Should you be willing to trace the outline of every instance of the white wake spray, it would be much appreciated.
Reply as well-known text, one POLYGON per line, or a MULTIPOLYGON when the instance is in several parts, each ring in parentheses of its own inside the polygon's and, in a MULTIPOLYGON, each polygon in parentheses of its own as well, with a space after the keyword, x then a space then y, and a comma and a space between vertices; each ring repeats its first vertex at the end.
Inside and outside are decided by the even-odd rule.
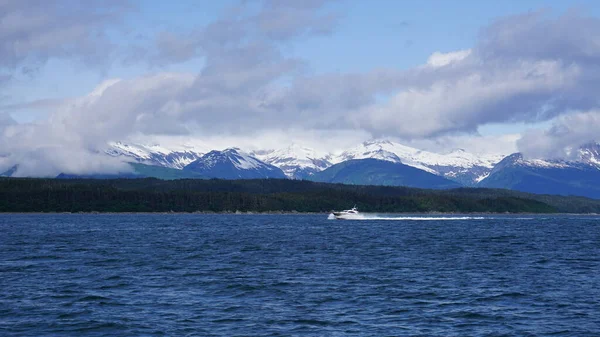
MULTIPOLYGON (((400 221, 441 221, 464 220, 479 220, 486 219, 486 217, 459 216, 442 217, 410 216, 397 217, 387 216, 383 216, 376 214, 350 214, 342 216, 342 220, 377 220, 400 221)), ((328 220, 335 220, 336 218, 333 214, 329 214, 328 220)))

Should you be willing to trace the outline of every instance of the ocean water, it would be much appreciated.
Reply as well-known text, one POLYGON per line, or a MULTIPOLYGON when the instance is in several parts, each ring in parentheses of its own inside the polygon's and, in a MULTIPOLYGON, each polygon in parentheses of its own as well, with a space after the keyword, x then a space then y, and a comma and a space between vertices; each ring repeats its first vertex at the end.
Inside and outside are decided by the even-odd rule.
POLYGON ((392 221, 370 216, 358 221, 329 221, 326 215, 188 215, 177 214, 103 215, 60 214, 56 215, 0 215, 0 336, 490 336, 600 336, 600 218, 587 216, 489 216, 474 217, 396 216, 392 221))

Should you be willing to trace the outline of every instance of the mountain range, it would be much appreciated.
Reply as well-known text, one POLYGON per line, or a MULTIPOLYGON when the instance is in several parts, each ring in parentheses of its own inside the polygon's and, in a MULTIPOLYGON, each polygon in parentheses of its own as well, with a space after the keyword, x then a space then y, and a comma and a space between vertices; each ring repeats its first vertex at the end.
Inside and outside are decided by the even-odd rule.
MULTIPOLYGON (((195 178, 246 179, 266 178, 311 180, 321 182, 368 185, 384 185, 442 189, 464 186, 502 188, 534 193, 572 195, 600 198, 600 143, 589 143, 572 152, 570 159, 551 160, 529 159, 518 153, 506 155, 498 154, 478 155, 459 149, 444 153, 438 153, 422 150, 385 140, 365 142, 354 147, 337 153, 320 153, 312 149, 295 144, 285 148, 247 152, 237 148, 207 151, 190 148, 183 151, 173 151, 157 145, 128 144, 120 142, 110 143, 106 151, 107 155, 120 157, 132 164, 135 173, 122 176, 126 178, 139 177, 155 177, 163 179, 195 178)), ((15 167, 1 174, 9 177, 15 173, 15 167)), ((59 178, 83 177, 69 174, 61 174, 59 178)), ((109 176, 96 176, 103 179, 109 176)))
POLYGON ((477 187, 503 188, 540 194, 579 195, 594 198, 600 198, 600 166, 598 154, 599 144, 588 144, 580 149, 579 159, 567 161, 563 160, 527 160, 519 152, 508 156, 498 163, 486 178, 479 183, 477 187))
MULTIPOLYGON (((489 174, 496 164, 506 156, 497 154, 489 155, 476 155, 459 149, 442 154, 417 149, 386 140, 365 142, 357 146, 339 153, 319 153, 312 149, 295 144, 282 149, 272 150, 263 150, 246 153, 237 148, 220 151, 211 151, 211 157, 203 157, 206 153, 191 150, 185 151, 170 151, 158 145, 125 144, 120 142, 111 143, 106 153, 113 156, 121 156, 140 164, 165 167, 176 169, 191 170, 185 167, 196 161, 194 165, 198 170, 205 172, 198 161, 210 161, 220 153, 225 157, 240 154, 244 157, 232 160, 239 162, 237 169, 243 170, 243 165, 254 166, 259 162, 279 168, 289 179, 302 179, 311 180, 312 176, 334 165, 351 160, 374 159, 405 165, 457 182, 461 185, 468 186, 475 186, 489 174), (251 160, 252 164, 239 164, 251 160)), ((239 172, 217 173, 218 168, 207 176, 234 179, 247 175, 239 172)), ((267 177, 276 177, 269 174, 261 174, 267 177)))
POLYGON ((109 143, 106 153, 114 157, 122 156, 141 164, 171 168, 176 169, 182 169, 189 164, 198 159, 204 154, 202 152, 190 151, 173 151, 157 145, 127 144, 120 142, 109 143))
POLYGON ((397 163, 401 163, 457 182, 466 186, 473 186, 486 177, 496 164, 506 156, 497 154, 489 155, 477 155, 469 153, 460 148, 447 153, 441 154, 417 149, 393 142, 392 141, 373 141, 365 142, 334 157, 332 163, 338 163, 353 159, 360 159, 373 158, 397 163))
POLYGON ((282 170, 274 165, 268 164, 248 154, 241 151, 237 148, 229 148, 222 151, 213 150, 187 165, 183 169, 184 172, 193 172, 206 177, 225 179, 253 179, 272 178, 285 179, 286 176, 282 170))

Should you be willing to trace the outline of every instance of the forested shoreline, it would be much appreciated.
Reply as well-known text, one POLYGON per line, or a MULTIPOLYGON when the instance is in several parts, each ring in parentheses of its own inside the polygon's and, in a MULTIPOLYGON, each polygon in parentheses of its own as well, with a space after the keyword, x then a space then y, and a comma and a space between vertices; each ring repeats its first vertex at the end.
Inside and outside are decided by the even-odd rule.
POLYGON ((344 185, 280 179, 220 180, 185 179, 168 181, 156 179, 56 179, 0 178, 0 212, 220 212, 325 212, 348 208, 356 204, 362 212, 394 212, 503 213, 600 213, 600 200, 575 197, 530 194, 506 190, 471 188, 463 188, 447 190, 429 190, 401 187, 344 185))

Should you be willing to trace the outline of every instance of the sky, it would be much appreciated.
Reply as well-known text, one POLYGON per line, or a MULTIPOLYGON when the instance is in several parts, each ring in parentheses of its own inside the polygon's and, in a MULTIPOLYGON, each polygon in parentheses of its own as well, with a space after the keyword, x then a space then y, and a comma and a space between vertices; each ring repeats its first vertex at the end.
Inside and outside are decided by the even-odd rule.
POLYGON ((100 155, 111 141, 157 144, 174 149, 218 149, 235 146, 250 150, 284 147, 293 143, 312 147, 321 152, 338 151, 371 139, 387 139, 441 153, 458 147, 477 153, 519 153, 536 158, 567 158, 572 148, 599 139, 600 109, 595 89, 600 83, 600 4, 595 1, 508 1, 278 0, 207 1, 109 0, 0 0, 0 171, 18 164, 21 175, 51 175, 57 172, 83 173, 122 170, 124 163, 100 155))

